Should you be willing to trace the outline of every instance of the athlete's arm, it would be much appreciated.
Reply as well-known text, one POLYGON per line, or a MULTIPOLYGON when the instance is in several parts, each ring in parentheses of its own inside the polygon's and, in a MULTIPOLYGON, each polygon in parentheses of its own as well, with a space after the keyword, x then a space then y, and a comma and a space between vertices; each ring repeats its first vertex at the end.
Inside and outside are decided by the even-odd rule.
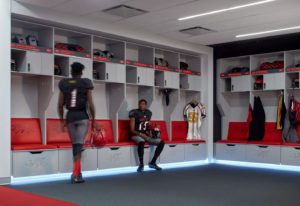
POLYGON ((100 126, 96 123, 95 118, 95 106, 93 101, 92 90, 88 90, 87 97, 88 104, 90 113, 91 114, 92 122, 92 127, 98 130, 100 130, 100 126))
POLYGON ((149 137, 148 136, 135 130, 135 119, 136 118, 132 117, 130 119, 130 130, 131 134, 139 136, 145 139, 149 137))
POLYGON ((61 121, 62 125, 62 127, 65 127, 64 114, 64 95, 61 91, 59 94, 58 106, 57 108, 59 117, 61 121))

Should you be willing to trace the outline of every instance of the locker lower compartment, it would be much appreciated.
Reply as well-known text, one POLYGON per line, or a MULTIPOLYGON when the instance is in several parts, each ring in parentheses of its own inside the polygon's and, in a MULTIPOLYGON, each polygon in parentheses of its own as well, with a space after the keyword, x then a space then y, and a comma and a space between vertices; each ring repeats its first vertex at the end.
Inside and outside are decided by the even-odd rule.
MULTIPOLYGON (((144 164, 146 165, 151 161, 153 157, 155 152, 156 146, 145 146, 144 153, 144 164)), ((132 166, 138 166, 139 164, 139 160, 137 151, 137 147, 135 145, 133 148, 132 146, 131 158, 132 162, 132 166)), ((159 163, 160 162, 158 158, 157 163, 159 163)))
POLYGON ((248 145, 240 144, 233 144, 219 143, 215 143, 215 157, 217 160, 221 160, 238 161, 245 161, 246 159, 246 146, 248 145))
POLYGON ((284 165, 300 166, 300 147, 281 147, 281 164, 284 165))
POLYGON ((246 161, 250 162, 259 163, 280 164, 280 146, 274 146, 256 145, 247 145, 246 150, 246 161))
POLYGON ((180 162, 184 162, 185 158, 184 156, 185 145, 183 144, 166 144, 164 149, 160 157, 160 162, 163 163, 171 163, 180 162))
POLYGON ((207 159, 206 146, 206 144, 202 143, 197 143, 195 144, 185 144, 184 147, 184 152, 185 156, 184 160, 187 161, 192 161, 203 160, 207 159))
POLYGON ((121 147, 109 147, 99 148, 98 151, 98 169, 103 169, 116 168, 133 166, 132 163, 132 151, 135 148, 127 146, 123 146, 121 147))
MULTIPOLYGON (((73 166, 73 160, 72 149, 61 149, 58 151, 59 163, 59 172, 62 173, 72 172, 73 166)), ((85 149, 82 154, 82 171, 88 171, 97 170, 97 149, 87 148, 89 149, 85 149)))
POLYGON ((46 175, 51 174, 58 173, 58 151, 56 150, 49 150, 45 151, 13 151, 12 154, 12 176, 15 177, 36 176, 37 175, 46 175))

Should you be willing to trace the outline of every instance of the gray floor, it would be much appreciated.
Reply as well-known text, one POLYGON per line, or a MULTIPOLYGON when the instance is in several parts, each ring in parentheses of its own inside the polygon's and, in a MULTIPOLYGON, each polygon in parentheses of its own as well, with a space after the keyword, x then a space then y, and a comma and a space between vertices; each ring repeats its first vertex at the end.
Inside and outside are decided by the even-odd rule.
POLYGON ((294 172, 288 172, 260 169, 254 169, 215 165, 209 165, 190 168, 171 169, 160 172, 146 172, 142 174, 131 174, 112 176, 89 178, 85 184, 77 185, 72 185, 67 181, 60 181, 49 183, 43 183, 27 185, 18 185, 12 186, 13 188, 68 201, 76 203, 83 206, 154 206, 236 206, 296 206, 300 205, 300 173, 294 172))

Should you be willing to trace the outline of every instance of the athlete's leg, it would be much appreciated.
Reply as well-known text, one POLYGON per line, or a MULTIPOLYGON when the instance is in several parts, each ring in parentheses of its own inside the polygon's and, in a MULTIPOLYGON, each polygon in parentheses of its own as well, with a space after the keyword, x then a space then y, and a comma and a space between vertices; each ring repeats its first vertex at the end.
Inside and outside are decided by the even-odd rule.
POLYGON ((165 142, 163 140, 159 139, 148 138, 147 141, 151 145, 155 145, 157 146, 153 157, 149 164, 149 167, 152 168, 156 169, 157 170, 161 170, 161 168, 157 166, 156 162, 164 148, 165 144, 165 142))
POLYGON ((81 177, 78 179, 82 179, 81 174, 81 154, 83 150, 83 146, 85 142, 85 138, 88 131, 88 120, 82 120, 74 122, 68 124, 68 130, 72 141, 73 151, 73 175, 71 176, 77 177, 81 177))
POLYGON ((139 172, 143 171, 144 167, 144 150, 145 140, 141 137, 137 136, 133 136, 132 139, 136 144, 137 142, 137 150, 139 161, 139 165, 138 172, 139 172))

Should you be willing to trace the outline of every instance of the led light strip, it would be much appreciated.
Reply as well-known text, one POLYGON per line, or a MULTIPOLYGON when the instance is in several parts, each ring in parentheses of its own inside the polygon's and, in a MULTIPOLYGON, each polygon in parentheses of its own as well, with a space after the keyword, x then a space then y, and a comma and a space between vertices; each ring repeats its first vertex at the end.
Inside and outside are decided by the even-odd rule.
POLYGON ((266 34, 279 32, 284 31, 295 30, 300 29, 300 26, 294 26, 296 27, 291 27, 278 29, 265 31, 252 33, 246 34, 244 34, 236 35, 236 38, 241 38, 245 37, 254 36, 266 34))
MULTIPOLYGON (((14 185, 31 184, 36 183, 49 182, 66 180, 70 179, 71 173, 62 173, 64 174, 43 175, 39 176, 21 177, 14 178, 13 176, 11 179, 11 184, 14 185)), ((93 171, 83 172, 83 176, 86 177, 93 177, 110 176, 124 174, 136 173, 136 167, 123 167, 125 168, 108 169, 93 171)), ((209 160, 204 160, 200 161, 196 161, 186 162, 176 163, 160 164, 163 168, 164 169, 169 169, 182 168, 200 166, 209 164, 209 160)), ((145 166, 145 171, 153 171, 153 169, 148 168, 150 167, 145 166)))
POLYGON ((273 164, 257 163, 245 162, 235 161, 219 160, 215 160, 214 163, 223 165, 227 165, 241 167, 255 168, 268 169, 283 171, 289 171, 300 172, 300 168, 299 166, 295 166, 277 165, 273 164))
POLYGON ((177 20, 181 21, 200 17, 214 14, 221 13, 234 10, 241 9, 246 7, 257 6, 257 5, 273 2, 278 0, 262 0, 264 1, 260 1, 252 3, 236 6, 224 9, 216 10, 204 13, 194 15, 180 18, 177 20))

